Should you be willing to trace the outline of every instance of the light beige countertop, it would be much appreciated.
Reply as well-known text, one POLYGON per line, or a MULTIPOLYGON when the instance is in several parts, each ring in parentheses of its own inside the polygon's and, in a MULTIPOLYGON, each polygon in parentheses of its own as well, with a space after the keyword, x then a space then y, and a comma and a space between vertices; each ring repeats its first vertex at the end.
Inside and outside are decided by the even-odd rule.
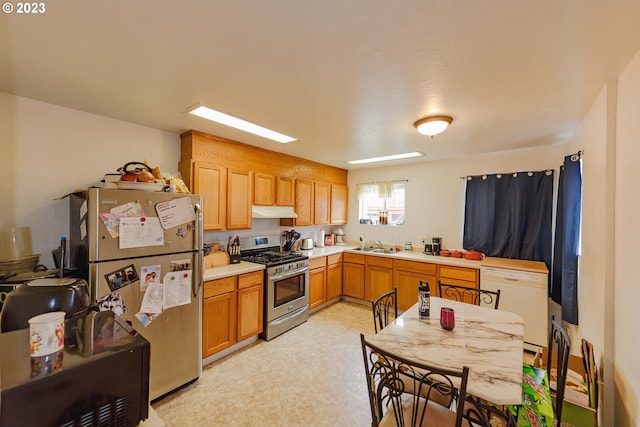
POLYGON ((525 271, 548 274, 548 270, 544 262, 538 261, 533 261, 509 259, 504 258, 486 257, 480 266, 485 267, 491 267, 525 271))
MULTIPOLYGON (((384 257, 445 265, 479 269, 483 266, 499 266, 504 268, 521 269, 532 271, 532 265, 538 268, 543 268, 537 264, 545 264, 528 261, 512 260, 488 257, 481 261, 470 260, 463 258, 458 258, 428 255, 418 251, 401 251, 389 254, 365 252, 354 249, 358 246, 350 245, 333 245, 335 246, 315 247, 311 250, 301 250, 300 252, 312 259, 344 252, 374 256, 384 257)), ((204 273, 204 280, 212 280, 266 269, 264 265, 242 261, 238 264, 232 264, 224 266, 206 269, 204 273)))
POLYGON ((260 264, 242 261, 237 264, 230 264, 223 266, 206 269, 204 271, 203 280, 205 281, 218 279, 241 274, 250 273, 256 271, 264 270, 265 266, 260 264))
POLYGON ((334 246, 316 247, 311 250, 301 250, 300 253, 307 255, 310 259, 325 256, 341 253, 347 248, 352 248, 352 246, 342 245, 332 245, 334 246))
POLYGON ((432 263, 437 264, 455 266, 479 269, 483 261, 476 261, 463 258, 457 258, 440 256, 428 255, 418 251, 408 251, 402 250, 398 252, 388 254, 382 253, 373 253, 365 251, 355 250, 354 246, 345 246, 345 252, 386 257, 390 257, 396 259, 400 259, 432 263))

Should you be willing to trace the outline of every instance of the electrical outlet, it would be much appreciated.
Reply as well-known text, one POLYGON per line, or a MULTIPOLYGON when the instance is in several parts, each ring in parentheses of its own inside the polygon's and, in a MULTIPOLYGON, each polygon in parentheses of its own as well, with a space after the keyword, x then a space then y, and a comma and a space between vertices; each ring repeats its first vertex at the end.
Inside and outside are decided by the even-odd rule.
POLYGON ((427 243, 427 239, 426 237, 422 237, 421 239, 422 243, 422 247, 423 246, 427 243))

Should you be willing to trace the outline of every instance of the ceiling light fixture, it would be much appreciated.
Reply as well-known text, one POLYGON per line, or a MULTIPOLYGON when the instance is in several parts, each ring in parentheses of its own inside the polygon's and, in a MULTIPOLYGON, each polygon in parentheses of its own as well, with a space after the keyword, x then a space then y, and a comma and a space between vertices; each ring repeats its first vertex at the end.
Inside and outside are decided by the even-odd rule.
POLYGON ((420 119, 414 123, 414 126, 420 134, 427 135, 432 139, 438 134, 446 130, 448 126, 453 122, 453 118, 449 116, 440 115, 442 116, 431 116, 420 119))
POLYGON ((199 105, 189 109, 187 112, 190 114, 228 126, 247 132, 266 138, 282 143, 286 143, 298 140, 297 139, 238 118, 209 108, 205 106, 199 105))
POLYGON ((407 153, 385 156, 359 160, 348 161, 349 164, 361 164, 368 163, 379 162, 398 159, 409 158, 413 157, 424 156, 424 153, 418 152, 411 152, 407 153))

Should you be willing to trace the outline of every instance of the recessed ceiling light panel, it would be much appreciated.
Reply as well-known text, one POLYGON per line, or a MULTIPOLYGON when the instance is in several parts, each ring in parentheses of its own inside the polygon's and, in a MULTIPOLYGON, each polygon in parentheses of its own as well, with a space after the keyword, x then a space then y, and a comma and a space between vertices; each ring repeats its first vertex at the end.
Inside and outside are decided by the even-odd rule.
POLYGON ((201 105, 189 109, 188 112, 190 114, 250 133, 266 138, 282 143, 286 143, 298 140, 297 139, 252 123, 224 113, 212 109, 201 105))
POLYGON ((424 153, 418 152, 411 152, 407 153, 386 156, 357 160, 350 161, 347 163, 354 164, 362 164, 369 163, 386 161, 400 159, 415 157, 424 156, 424 153))

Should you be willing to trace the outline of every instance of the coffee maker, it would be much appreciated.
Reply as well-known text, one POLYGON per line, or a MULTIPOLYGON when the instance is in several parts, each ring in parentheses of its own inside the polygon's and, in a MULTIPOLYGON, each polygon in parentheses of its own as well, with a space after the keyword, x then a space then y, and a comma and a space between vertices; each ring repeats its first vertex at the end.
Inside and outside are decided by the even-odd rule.
POLYGON ((442 238, 440 237, 433 237, 432 240, 432 245, 433 255, 439 255, 440 251, 442 248, 442 238))

